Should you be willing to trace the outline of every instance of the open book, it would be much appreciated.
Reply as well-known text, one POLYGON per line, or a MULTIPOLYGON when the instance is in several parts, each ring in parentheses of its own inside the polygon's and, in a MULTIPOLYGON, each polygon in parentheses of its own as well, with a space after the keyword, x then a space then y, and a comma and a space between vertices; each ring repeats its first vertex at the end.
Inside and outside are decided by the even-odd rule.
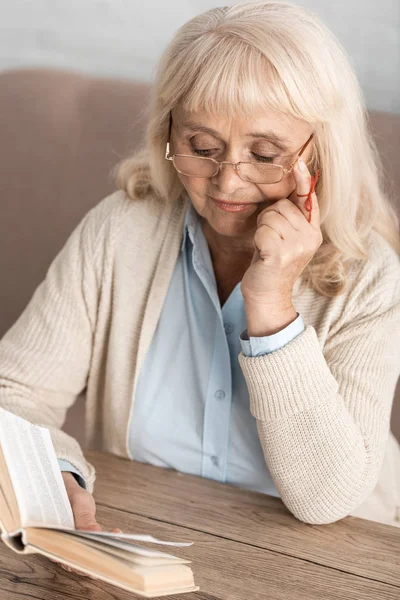
POLYGON ((38 553, 141 596, 153 597, 199 590, 194 583, 193 574, 188 561, 154 549, 154 544, 173 546, 190 546, 192 543, 164 542, 156 539, 149 535, 139 535, 75 530, 72 511, 48 429, 33 424, 0 408, 0 519, 1 537, 5 544, 18 553, 38 553), (148 543, 150 547, 136 544, 136 542, 148 543))

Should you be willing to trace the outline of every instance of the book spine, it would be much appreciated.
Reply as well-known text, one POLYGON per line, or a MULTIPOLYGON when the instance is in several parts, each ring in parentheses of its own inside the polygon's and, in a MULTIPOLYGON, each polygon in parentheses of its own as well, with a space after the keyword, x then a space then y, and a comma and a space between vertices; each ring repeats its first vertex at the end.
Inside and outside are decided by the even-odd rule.
POLYGON ((5 532, 1 532, 1 538, 3 541, 10 549, 19 554, 23 554, 36 553, 36 550, 32 548, 29 544, 25 543, 23 530, 20 530, 11 535, 5 532))

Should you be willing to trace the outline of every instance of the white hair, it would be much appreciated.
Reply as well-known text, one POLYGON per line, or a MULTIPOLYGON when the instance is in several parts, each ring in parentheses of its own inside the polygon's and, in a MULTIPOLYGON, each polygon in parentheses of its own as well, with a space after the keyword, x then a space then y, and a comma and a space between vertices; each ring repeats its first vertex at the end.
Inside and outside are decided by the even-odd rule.
POLYGON ((303 272, 304 279, 318 292, 329 297, 339 294, 344 289, 347 267, 356 259, 367 259, 368 238, 373 230, 379 233, 400 253, 400 238, 396 212, 382 189, 380 160, 369 129, 368 118, 359 84, 343 48, 325 25, 312 13, 296 5, 278 2, 251 2, 208 10, 186 23, 179 29, 167 48, 160 62, 151 103, 145 148, 118 166, 117 183, 134 199, 145 198, 150 192, 164 202, 176 202, 184 189, 172 164, 164 159, 170 112, 177 105, 194 112, 201 110, 215 114, 250 116, 271 109, 311 123, 314 131, 314 152, 309 164, 312 170, 320 169, 320 176, 316 190, 319 201, 324 242, 303 272))

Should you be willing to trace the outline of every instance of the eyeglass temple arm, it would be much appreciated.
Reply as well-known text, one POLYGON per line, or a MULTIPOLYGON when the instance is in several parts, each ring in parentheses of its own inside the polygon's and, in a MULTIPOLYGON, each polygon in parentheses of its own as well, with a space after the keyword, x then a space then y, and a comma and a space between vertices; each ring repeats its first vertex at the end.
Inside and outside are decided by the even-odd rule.
POLYGON ((165 158, 168 160, 172 160, 172 157, 169 156, 170 150, 170 142, 172 127, 172 111, 170 111, 169 114, 169 127, 167 141, 166 147, 166 151, 165 158))
POLYGON ((298 157, 302 155, 305 150, 313 138, 314 137, 314 133, 312 133, 309 138, 301 149, 298 155, 298 157))
POLYGON ((293 168, 296 162, 303 153, 307 147, 310 143, 314 136, 314 134, 313 132, 300 150, 296 158, 290 166, 289 171, 293 168))

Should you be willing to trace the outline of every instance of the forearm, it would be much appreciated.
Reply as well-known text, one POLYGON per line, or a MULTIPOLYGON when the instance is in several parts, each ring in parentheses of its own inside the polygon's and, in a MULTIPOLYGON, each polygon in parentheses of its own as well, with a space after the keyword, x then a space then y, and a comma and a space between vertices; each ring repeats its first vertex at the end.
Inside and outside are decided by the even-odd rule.
MULTIPOLYGON (((311 523, 329 523, 344 517, 360 504, 374 488, 383 458, 389 417, 382 410, 390 414, 390 407, 381 408, 378 401, 369 405, 360 398, 367 398, 370 391, 359 386, 357 391, 349 388, 346 402, 339 392, 339 386, 323 355, 314 329, 308 326, 304 332, 283 348, 271 354, 255 358, 249 358, 239 355, 239 359, 249 390, 251 411, 257 420, 257 424, 266 462, 282 499, 291 512, 299 519, 311 523)), ((345 363, 341 368, 344 374, 349 369, 347 378, 350 386, 354 380, 354 369, 351 363, 345 363)), ((386 396, 383 382, 381 396, 386 396)))
MULTIPOLYGON (((48 429, 56 455, 64 460, 69 462, 74 465, 85 484, 82 486, 92 493, 95 480, 95 468, 87 461, 77 440, 59 428, 49 424, 48 413, 46 405, 41 406, 39 403, 33 403, 27 393, 16 394, 15 389, 12 393, 8 393, 8 386, 4 385, 4 380, 0 375, 0 406, 5 409, 25 419, 30 422, 48 429)), ((42 395, 46 398, 46 389, 42 395)), ((47 395, 50 399, 50 391, 47 395)), ((35 395, 40 395, 35 391, 35 395)))
POLYGON ((282 421, 269 422, 257 419, 257 427, 266 462, 276 486, 285 505, 298 519, 308 523, 321 524, 334 522, 348 515, 372 492, 378 476, 380 465, 374 459, 376 448, 366 448, 362 434, 338 395, 307 411, 297 413, 282 421))

